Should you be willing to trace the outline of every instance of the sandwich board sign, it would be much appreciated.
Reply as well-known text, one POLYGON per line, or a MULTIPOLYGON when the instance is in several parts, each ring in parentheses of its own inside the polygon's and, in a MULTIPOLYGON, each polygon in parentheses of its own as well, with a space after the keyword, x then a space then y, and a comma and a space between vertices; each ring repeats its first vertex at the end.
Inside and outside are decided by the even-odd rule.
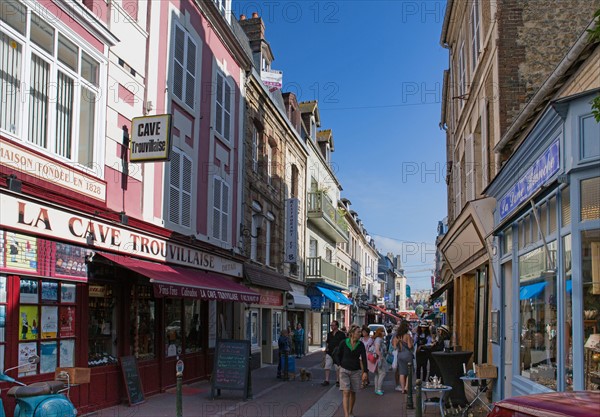
POLYGON ((164 114, 158 115, 139 117, 132 119, 132 126, 130 138, 130 162, 168 161, 170 157, 171 143, 171 114, 164 114))

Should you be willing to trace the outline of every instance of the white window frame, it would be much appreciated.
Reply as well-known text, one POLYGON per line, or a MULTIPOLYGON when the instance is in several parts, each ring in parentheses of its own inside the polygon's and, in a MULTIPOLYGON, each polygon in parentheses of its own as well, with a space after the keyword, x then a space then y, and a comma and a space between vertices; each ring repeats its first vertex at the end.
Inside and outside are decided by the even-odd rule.
POLYGON ((233 139, 233 124, 235 117, 235 101, 236 95, 233 87, 226 74, 220 68, 216 71, 214 83, 215 88, 213 92, 215 97, 213 121, 214 130, 220 139, 230 144, 233 139), (227 108, 227 96, 229 96, 229 105, 227 108))
MULTIPOLYGON (((0 131, 30 147, 65 163, 74 164, 77 168, 97 177, 102 177, 104 162, 104 138, 106 105, 102 105, 100 91, 106 91, 106 57, 83 42, 80 37, 74 37, 71 29, 57 19, 50 21, 43 19, 45 15, 23 3, 19 3, 25 8, 26 21, 24 35, 3 21, 0 21, 0 32, 16 43, 20 45, 20 63, 18 71, 20 89, 16 92, 18 103, 14 103, 15 119, 2 115, 7 124, 10 119, 11 124, 8 128, 0 127, 0 131), (45 143, 41 144, 30 141, 30 108, 32 104, 30 91, 31 85, 32 59, 34 55, 49 65, 47 84, 52 91, 48 91, 48 95, 44 116, 46 120, 45 132, 45 143), (58 75, 59 71, 72 81, 71 88, 72 100, 69 123, 70 139, 64 152, 57 152, 58 140, 57 130, 58 104, 58 75), (94 94, 94 107, 92 115, 95 124, 89 131, 91 135, 90 146, 91 160, 80 161, 82 101, 81 97, 84 89, 94 94), (36 44, 31 39, 32 15, 34 14, 50 28, 54 35, 51 54, 36 44), (71 42, 77 49, 77 69, 72 69, 58 59, 59 37, 71 42), (84 53, 97 64, 96 85, 86 80, 82 74, 82 65, 84 53)), ((37 118, 34 123, 39 124, 37 118)), ((7 111, 5 106, 2 111, 7 111)))
POLYGON ((477 65, 481 44, 479 4, 478 0, 474 0, 472 4, 471 11, 470 19, 471 41, 471 70, 473 74, 477 65))
POLYGON ((272 233, 272 226, 275 219, 273 213, 267 212, 265 219, 265 265, 271 266, 271 255, 272 233))
POLYGON ((179 23, 179 22, 174 21, 172 33, 171 51, 172 67, 172 74, 170 78, 170 85, 173 98, 183 107, 194 111, 199 100, 196 100, 198 66, 200 58, 198 44, 186 29, 179 23), (183 35, 183 56, 180 63, 177 57, 177 33, 179 30, 183 35), (181 97, 177 93, 178 90, 175 85, 175 81, 176 67, 181 67, 182 74, 181 87, 181 97), (190 52, 193 45, 195 59, 189 59, 190 52), (192 86, 188 85, 193 82, 192 86), (189 67, 193 64, 193 68, 189 67))
POLYGON ((263 218, 261 213, 262 211, 262 206, 256 201, 252 201, 252 215, 251 224, 250 239, 251 237, 250 246, 250 259, 254 261, 258 261, 258 241, 261 225, 262 220, 263 218))
POLYGON ((465 182, 466 188, 465 192, 467 201, 471 201, 475 199, 476 189, 476 178, 477 174, 476 172, 475 149, 475 137, 473 134, 469 134, 465 140, 465 182))
POLYGON ((273 166, 272 168, 273 162, 273 147, 269 144, 267 142, 267 152, 266 157, 267 161, 267 183, 272 186, 273 166))
POLYGON ((219 176, 213 176, 212 199, 211 197, 212 207, 209 213, 212 229, 211 237, 225 243, 230 243, 231 223, 231 185, 223 178, 219 176), (223 232, 223 226, 224 226, 228 229, 223 232), (216 201, 219 197, 221 201, 216 201), (228 207, 223 207, 224 203, 228 207))
POLYGON ((192 159, 188 157, 184 151, 173 145, 171 159, 169 163, 169 174, 168 178, 169 196, 167 210, 169 222, 176 225, 189 229, 192 227, 192 213, 193 205, 192 201, 193 179, 194 164, 192 159), (173 217, 172 206, 173 206, 172 195, 172 191, 176 191, 178 194, 176 219, 173 217), (179 158, 178 175, 178 184, 173 184, 173 173, 175 158, 179 158), (186 161, 189 165, 189 175, 186 175, 185 166, 186 161), (185 181, 190 182, 186 185, 185 181))
POLYGON ((462 41, 459 48, 458 57, 458 95, 461 108, 466 100, 466 86, 467 82, 466 65, 465 49, 465 45, 464 41, 462 41))

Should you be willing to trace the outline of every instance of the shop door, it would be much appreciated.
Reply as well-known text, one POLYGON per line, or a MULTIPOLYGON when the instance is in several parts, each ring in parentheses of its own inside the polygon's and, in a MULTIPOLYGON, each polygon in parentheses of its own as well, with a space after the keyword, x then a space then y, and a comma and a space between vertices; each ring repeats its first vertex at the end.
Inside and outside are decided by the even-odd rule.
POLYGON ((271 332, 272 325, 271 318, 271 309, 261 309, 262 317, 261 335, 262 357, 262 363, 273 363, 271 332))
POLYGON ((329 331, 330 327, 330 313, 326 312, 328 313, 322 313, 321 316, 321 346, 324 347, 327 339, 327 335, 329 331))

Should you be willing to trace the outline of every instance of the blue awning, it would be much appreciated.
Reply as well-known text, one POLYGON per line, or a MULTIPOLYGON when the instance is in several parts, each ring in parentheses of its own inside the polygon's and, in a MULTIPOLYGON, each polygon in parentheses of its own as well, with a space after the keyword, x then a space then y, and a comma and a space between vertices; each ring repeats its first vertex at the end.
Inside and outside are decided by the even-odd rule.
POLYGON ((336 303, 342 304, 349 305, 353 304, 351 300, 350 300, 343 294, 341 292, 322 287, 318 286, 317 287, 322 294, 327 298, 332 301, 336 303))
POLYGON ((541 293, 544 289, 547 283, 545 281, 543 282, 536 283, 524 286, 520 288, 520 300, 524 300, 532 298, 536 296, 541 293))

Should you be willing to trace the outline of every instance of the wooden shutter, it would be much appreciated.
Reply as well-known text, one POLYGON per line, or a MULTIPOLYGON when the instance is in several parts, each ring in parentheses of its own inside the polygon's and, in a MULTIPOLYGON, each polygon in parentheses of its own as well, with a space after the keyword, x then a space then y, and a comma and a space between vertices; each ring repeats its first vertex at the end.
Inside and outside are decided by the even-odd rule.
POLYGON ((181 100, 184 99, 183 93, 184 83, 184 73, 185 51, 185 32, 179 26, 175 25, 174 55, 173 66, 173 94, 181 100))
POLYGON ((213 237, 220 240, 222 235, 221 230, 221 209, 222 199, 221 180, 218 178, 214 178, 213 185, 213 237))
POLYGON ((466 170, 465 175, 466 187, 465 192, 467 201, 471 201, 475 199, 476 179, 476 172, 475 151, 474 153, 475 143, 474 137, 472 134, 467 136, 465 140, 465 168, 466 170))
POLYGON ((180 216, 181 210, 180 201, 181 165, 181 155, 177 149, 173 147, 173 152, 171 153, 170 164, 169 189, 169 219, 172 223, 179 224, 181 220, 180 216))
POLYGON ((187 227, 191 227, 191 210, 192 178, 192 160, 186 156, 182 154, 182 162, 181 187, 180 191, 181 199, 181 225, 187 227))
POLYGON ((194 104, 196 64, 196 46, 192 39, 188 35, 187 40, 187 47, 186 68, 185 91, 185 100, 186 104, 192 108, 194 108, 194 104))

